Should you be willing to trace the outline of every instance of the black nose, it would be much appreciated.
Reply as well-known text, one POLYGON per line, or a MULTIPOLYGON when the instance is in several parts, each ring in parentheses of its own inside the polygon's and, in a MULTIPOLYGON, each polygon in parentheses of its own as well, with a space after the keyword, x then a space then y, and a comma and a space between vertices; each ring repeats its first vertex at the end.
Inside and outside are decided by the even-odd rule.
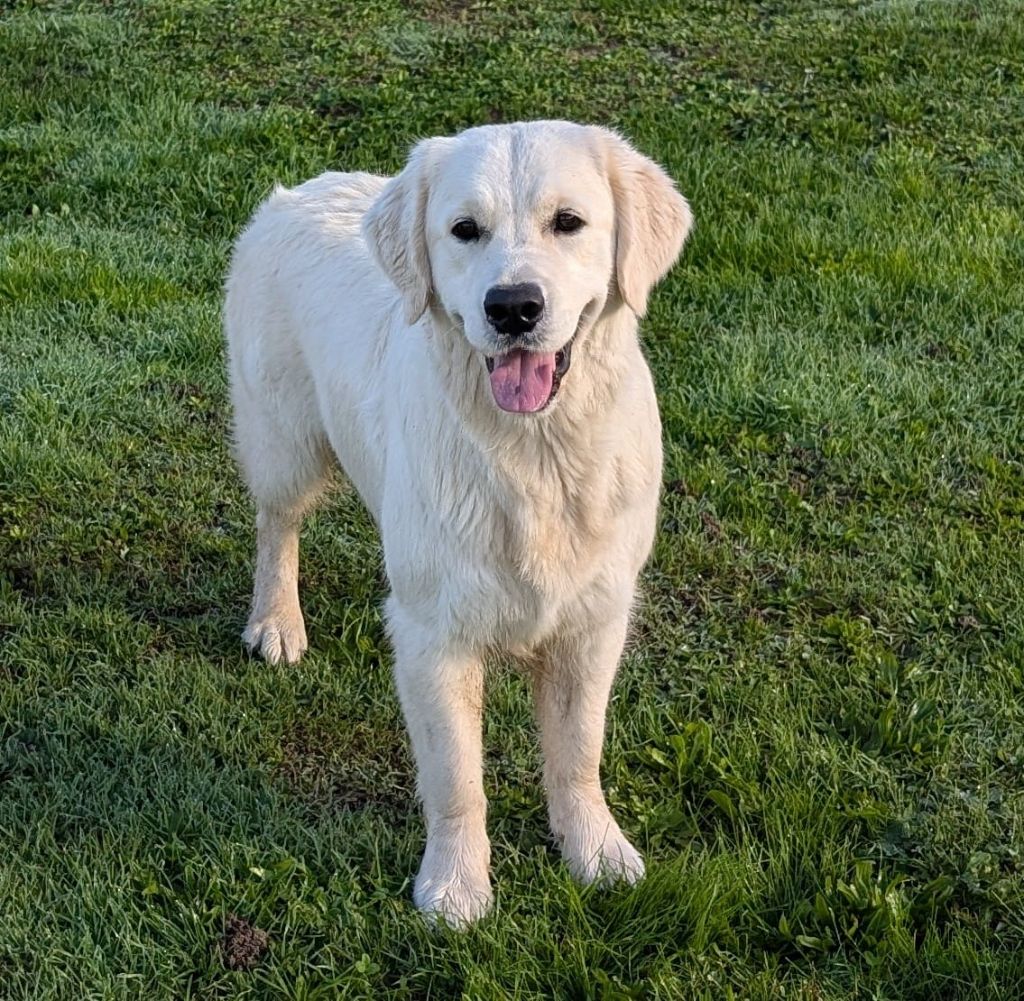
POLYGON ((509 286, 493 287, 485 294, 484 311, 489 321, 499 333, 516 336, 531 331, 541 316, 544 306, 544 298, 540 287, 534 283, 524 283, 509 286))

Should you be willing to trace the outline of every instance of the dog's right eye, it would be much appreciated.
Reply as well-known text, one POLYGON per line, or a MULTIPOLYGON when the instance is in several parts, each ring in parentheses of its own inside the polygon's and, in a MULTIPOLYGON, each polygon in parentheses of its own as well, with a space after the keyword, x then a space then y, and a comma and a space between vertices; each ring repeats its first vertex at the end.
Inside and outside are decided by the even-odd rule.
POLYGON ((480 231, 476 222, 471 219, 462 219, 455 223, 450 232, 460 241, 469 242, 479 239, 480 235, 480 231))

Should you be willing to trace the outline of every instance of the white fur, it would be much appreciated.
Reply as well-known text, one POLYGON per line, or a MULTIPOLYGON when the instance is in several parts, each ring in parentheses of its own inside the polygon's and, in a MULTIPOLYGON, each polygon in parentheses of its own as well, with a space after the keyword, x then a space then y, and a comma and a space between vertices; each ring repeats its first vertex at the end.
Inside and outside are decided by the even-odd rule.
POLYGON ((291 190, 276 189, 238 241, 227 286, 226 321, 237 456, 257 504, 258 545, 253 602, 245 640, 270 660, 296 661, 307 646, 297 587, 300 518, 340 462, 380 528, 391 591, 386 608, 398 690, 414 748, 428 840, 413 895, 419 907, 458 926, 484 914, 492 901, 481 762, 482 662, 492 650, 520 656, 532 667, 552 828, 571 872, 584 881, 641 878, 644 863, 611 816, 600 788, 599 767, 607 701, 623 645, 636 579, 653 542, 661 469, 660 423, 652 382, 635 331, 650 289, 676 259, 691 223, 689 207, 661 169, 612 132, 559 121, 479 128, 419 144, 396 179, 331 172, 291 190), (570 369, 550 407, 538 414, 503 413, 492 398, 483 356, 498 353, 482 304, 488 287, 527 281, 541 284, 547 305, 537 331, 541 350, 558 351, 576 334, 570 369), (568 207, 586 222, 576 234, 554 233, 551 218, 568 207), (463 244, 449 230, 465 216, 479 221, 481 240, 463 244))

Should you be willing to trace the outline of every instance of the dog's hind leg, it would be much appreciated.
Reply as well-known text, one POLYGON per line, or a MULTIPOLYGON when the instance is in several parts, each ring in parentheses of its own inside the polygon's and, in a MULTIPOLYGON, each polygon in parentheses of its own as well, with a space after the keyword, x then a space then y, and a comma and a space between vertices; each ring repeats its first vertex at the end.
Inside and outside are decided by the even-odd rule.
POLYGON ((257 552, 252 607, 242 638, 251 650, 259 652, 271 664, 283 659, 289 663, 297 662, 307 648, 307 639, 298 594, 298 550, 301 512, 261 507, 257 514, 257 552))
POLYGON ((257 546, 252 605, 243 641, 270 662, 297 662, 308 646, 298 592, 299 535, 303 518, 329 480, 333 463, 329 446, 322 439, 309 415, 289 414, 290 420, 274 420, 275 414, 244 404, 236 386, 236 418, 235 451, 256 504, 257 546))

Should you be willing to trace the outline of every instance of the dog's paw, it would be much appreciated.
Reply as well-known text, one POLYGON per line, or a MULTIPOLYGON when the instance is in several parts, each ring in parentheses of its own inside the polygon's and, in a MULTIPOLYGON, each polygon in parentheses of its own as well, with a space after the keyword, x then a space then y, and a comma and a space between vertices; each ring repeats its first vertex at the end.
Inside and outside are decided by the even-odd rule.
POLYGON ((596 884, 603 886, 617 883, 636 884, 645 876, 645 866, 641 855, 625 836, 607 809, 578 817, 576 822, 563 831, 561 838, 562 855, 570 871, 577 880, 586 885, 596 884))
POLYGON ((271 664, 275 664, 282 660, 289 664, 296 663, 307 649, 307 639, 301 610, 297 608, 289 612, 277 612, 266 615, 253 615, 242 635, 243 641, 253 653, 258 653, 271 664))
POLYGON ((424 878, 421 871, 414 889, 414 902, 429 923, 436 924, 443 921, 447 926, 456 930, 463 930, 487 914, 493 903, 493 895, 489 881, 470 878, 460 873, 450 874, 443 879, 424 878))
POLYGON ((485 843, 477 853, 464 842, 441 844, 429 842, 415 883, 413 895, 414 902, 431 924, 442 921, 450 927, 461 930, 483 917, 492 907, 493 897, 489 875, 489 850, 485 843))

